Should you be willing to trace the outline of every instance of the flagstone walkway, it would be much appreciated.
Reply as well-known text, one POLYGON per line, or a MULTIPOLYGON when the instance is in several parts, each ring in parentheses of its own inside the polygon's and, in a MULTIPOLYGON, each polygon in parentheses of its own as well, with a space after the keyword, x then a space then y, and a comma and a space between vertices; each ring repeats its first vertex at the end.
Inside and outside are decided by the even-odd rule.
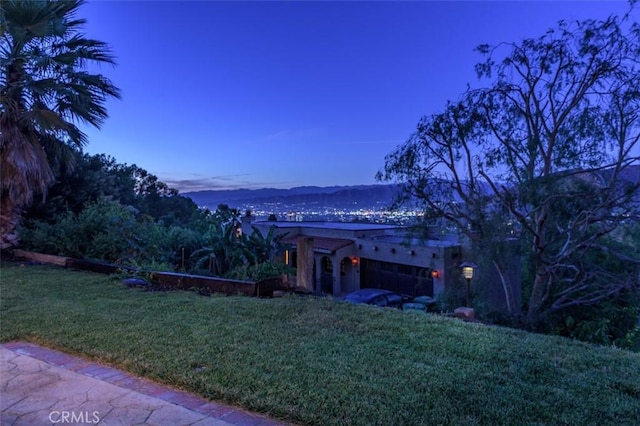
POLYGON ((95 424, 132 426, 136 425, 233 426, 276 426, 285 424, 229 406, 214 403, 192 394, 167 387, 113 368, 100 365, 62 352, 25 342, 11 342, 0 345, 0 424, 4 426, 77 425, 95 424))

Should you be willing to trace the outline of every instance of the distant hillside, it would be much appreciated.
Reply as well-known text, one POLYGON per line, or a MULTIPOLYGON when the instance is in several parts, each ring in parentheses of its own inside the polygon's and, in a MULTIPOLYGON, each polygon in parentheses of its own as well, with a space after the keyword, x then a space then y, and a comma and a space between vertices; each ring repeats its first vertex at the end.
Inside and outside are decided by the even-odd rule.
MULTIPOLYGON (((620 174, 620 178, 627 186, 638 188, 640 185, 640 165, 634 165, 629 166, 622 170, 620 174)), ((633 201, 638 204, 640 204, 640 190, 636 190, 636 191, 633 197, 633 201)), ((610 169, 607 169, 600 172, 605 178, 610 179, 612 170, 610 169)))
MULTIPOLYGON (((384 185, 331 186, 327 187, 309 186, 296 187, 289 189, 266 188, 260 189, 212 190, 182 193, 182 195, 189 197, 198 205, 214 209, 220 204, 226 204, 234 208, 250 206, 278 204, 282 206, 319 206, 329 208, 354 207, 363 208, 377 208, 388 207, 393 201, 399 190, 399 185, 384 185)), ((640 166, 632 165, 623 172, 620 178, 630 183, 640 183, 640 166)), ((491 194, 491 190, 486 183, 481 186, 487 194, 491 194)), ((640 203, 640 192, 635 197, 640 203)))
POLYGON ((226 204, 232 207, 250 204, 263 204, 274 203, 294 205, 305 204, 313 204, 327 206, 335 206, 361 204, 366 207, 390 205, 398 191, 398 185, 359 185, 357 186, 342 186, 320 187, 313 186, 297 187, 289 189, 282 189, 268 188, 252 190, 248 189, 228 190, 213 190, 183 193, 183 195, 192 199, 196 204, 214 209, 220 204, 226 204))

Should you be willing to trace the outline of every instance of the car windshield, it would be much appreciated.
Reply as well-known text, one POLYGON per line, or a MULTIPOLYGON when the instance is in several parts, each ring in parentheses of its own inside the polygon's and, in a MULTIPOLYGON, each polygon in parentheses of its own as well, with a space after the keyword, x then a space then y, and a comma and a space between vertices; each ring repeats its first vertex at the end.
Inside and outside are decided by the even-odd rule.
POLYGON ((379 296, 378 296, 372 300, 371 304, 377 306, 387 306, 387 300, 385 296, 386 295, 381 295, 379 296))
POLYGON ((402 296, 401 296, 397 294, 390 294, 386 297, 388 297, 389 303, 398 303, 402 302, 402 296))

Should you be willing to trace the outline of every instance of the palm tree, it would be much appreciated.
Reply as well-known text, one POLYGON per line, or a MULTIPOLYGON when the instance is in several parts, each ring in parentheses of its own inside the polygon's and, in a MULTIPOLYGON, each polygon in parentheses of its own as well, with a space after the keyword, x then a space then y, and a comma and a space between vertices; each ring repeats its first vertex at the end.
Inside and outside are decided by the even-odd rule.
POLYGON ((252 226, 253 231, 247 241, 248 250, 252 255, 250 259, 250 264, 259 264, 267 262, 274 262, 277 255, 281 253, 285 249, 285 245, 280 241, 289 234, 287 233, 276 235, 274 233, 277 227, 271 226, 266 236, 266 238, 257 227, 252 226))
POLYGON ((209 230, 209 245, 193 252, 191 256, 194 261, 194 271, 202 270, 206 269, 208 272, 221 277, 231 270, 237 267, 248 263, 246 246, 247 242, 246 236, 237 232, 239 224, 236 220, 219 223, 215 219, 209 230))
POLYGON ((86 145, 87 137, 76 125, 82 123, 99 127, 108 116, 104 104, 109 97, 120 98, 120 91, 104 75, 87 72, 88 64, 116 64, 106 43, 85 38, 80 31, 86 21, 75 16, 84 0, 55 1, 51 0, 3 0, 0 4, 0 250, 17 244, 15 228, 20 218, 21 211, 38 193, 44 196, 54 177, 50 161, 70 159, 70 150, 86 145))

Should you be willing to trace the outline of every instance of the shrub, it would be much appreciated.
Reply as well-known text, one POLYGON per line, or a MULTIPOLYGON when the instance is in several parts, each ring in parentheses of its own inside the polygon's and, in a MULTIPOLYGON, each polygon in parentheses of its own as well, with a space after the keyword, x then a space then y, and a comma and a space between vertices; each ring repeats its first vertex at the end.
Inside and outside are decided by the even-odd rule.
POLYGON ((627 291, 615 299, 605 301, 593 306, 572 309, 558 313, 550 318, 548 326, 551 333, 573 338, 597 344, 610 345, 627 348, 637 346, 640 335, 640 329, 637 324, 640 313, 640 296, 637 292, 627 291))
POLYGON ((78 215, 68 212, 58 223, 51 224, 39 221, 28 221, 21 227, 22 245, 27 249, 77 258, 92 259, 122 264, 140 264, 156 262, 166 262, 171 256, 168 234, 163 227, 155 223, 152 218, 145 215, 136 215, 135 209, 122 205, 118 202, 103 198, 93 203, 89 203, 78 215))
POLYGON ((251 265, 245 265, 235 268, 225 275, 226 278, 254 281, 260 281, 265 279, 277 277, 289 274, 295 274, 295 269, 282 263, 274 262, 266 262, 261 264, 251 265))

